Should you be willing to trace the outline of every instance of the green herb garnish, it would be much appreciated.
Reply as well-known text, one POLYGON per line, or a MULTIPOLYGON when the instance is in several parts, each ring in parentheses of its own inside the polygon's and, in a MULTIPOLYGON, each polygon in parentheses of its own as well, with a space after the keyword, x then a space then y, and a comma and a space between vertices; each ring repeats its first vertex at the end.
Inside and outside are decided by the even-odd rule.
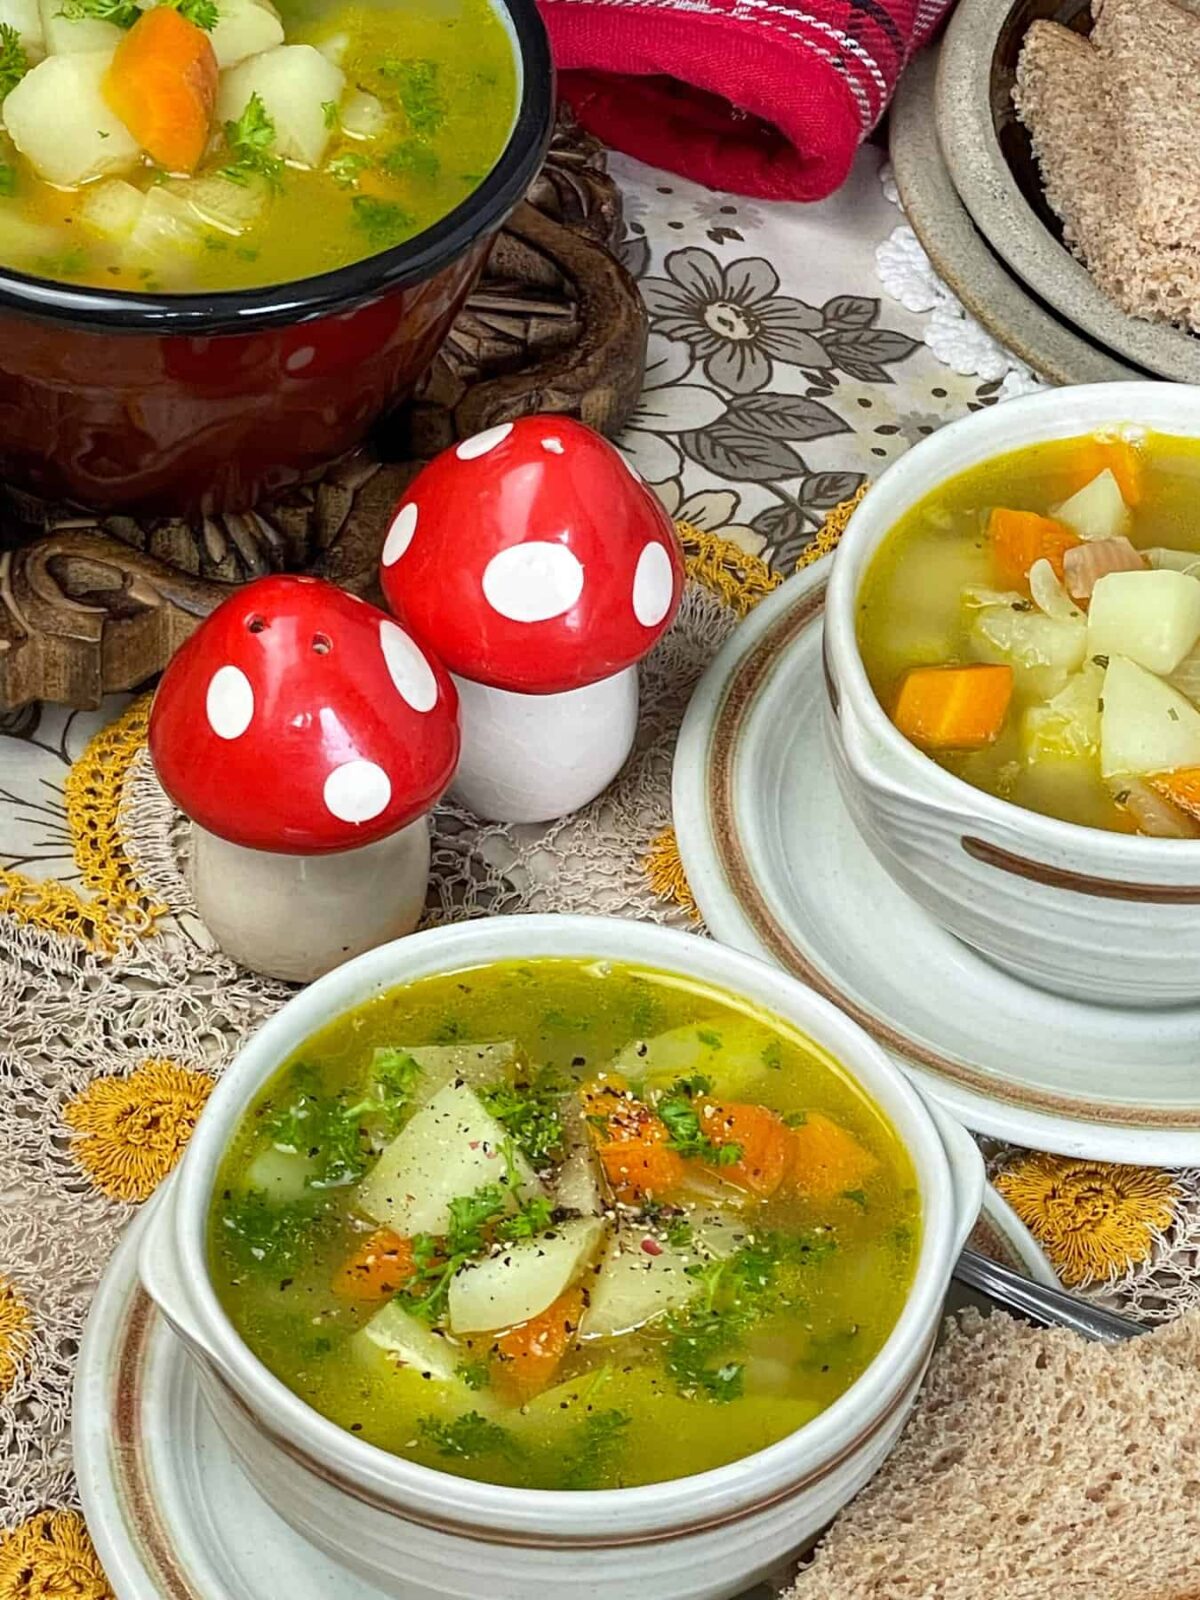
POLYGON ((512 1085, 501 1083, 480 1090, 480 1098, 488 1111, 501 1123, 533 1166, 543 1165, 561 1150, 564 1138, 561 1103, 569 1087, 548 1068, 541 1068, 531 1079, 512 1085))
POLYGON ((715 1050, 721 1048, 721 1038, 720 1034, 710 1029, 701 1029, 697 1028, 696 1035, 698 1041, 710 1049, 715 1050))
POLYGON ((311 1248, 314 1219, 319 1219, 322 1210, 309 1201, 286 1204, 273 1204, 262 1194, 256 1191, 225 1200, 220 1211, 221 1223, 234 1255, 246 1266, 265 1268, 273 1272, 297 1265, 311 1248))
POLYGON ((392 176, 409 176, 429 180, 437 178, 441 165, 439 156, 425 144, 415 139, 410 139, 396 146, 383 157, 380 164, 383 170, 392 176))
POLYGON ((321 102, 325 129, 334 130, 339 126, 340 120, 338 102, 331 100, 321 102))
POLYGON ((370 158, 362 153, 349 151, 335 157, 328 162, 326 170, 338 185, 345 188, 351 188, 357 184, 358 176, 371 165, 370 158))
POLYGON ((865 1211, 868 1206, 868 1201, 865 1191, 861 1189, 854 1189, 852 1190, 843 1191, 842 1198, 852 1202, 865 1211))
POLYGON ((592 1412, 579 1424, 563 1452, 562 1458, 566 1463, 561 1487, 574 1490, 601 1488, 617 1462, 631 1418, 616 1409, 592 1412))
POLYGON ((18 177, 16 168, 7 164, 0 164, 0 196, 11 197, 16 193, 18 177))
POLYGON ((780 1041, 773 1038, 762 1050, 761 1057, 764 1067, 771 1070, 779 1070, 782 1066, 782 1053, 780 1041))
POLYGON ((253 92, 239 118, 225 122, 224 133, 233 161, 221 170, 221 175, 236 183, 247 184, 253 176, 262 177, 274 190, 282 187, 283 159, 271 152, 276 140, 275 124, 267 113, 260 94, 253 92))
MULTIPOLYGON (((29 62, 17 29, 8 23, 0 23, 0 100, 6 97, 28 71, 29 62)), ((11 194, 13 190, 4 191, 11 194)))
POLYGON ((93 20, 110 22, 124 29, 130 29, 139 19, 143 12, 134 0, 65 0, 58 14, 70 21, 93 20))
POLYGON ((700 1116, 693 1103, 695 1099, 711 1092, 712 1081, 699 1073, 690 1077, 677 1079, 668 1092, 658 1103, 655 1110, 670 1132, 668 1145, 686 1157, 695 1157, 718 1167, 736 1164, 742 1158, 743 1148, 736 1141, 718 1145, 704 1133, 700 1116))
POLYGON ((486 1361, 481 1360, 460 1364, 456 1370, 457 1375, 469 1389, 476 1391, 482 1390, 489 1387, 490 1379, 489 1369, 486 1361))
POLYGON ((380 74, 394 87, 396 96, 412 131, 419 134, 428 134, 438 131, 446 118, 446 105, 438 86, 439 63, 426 59, 401 60, 389 58, 380 63, 380 74))
POLYGON ((421 1418, 418 1425, 422 1438, 437 1449, 441 1454, 449 1457, 466 1458, 498 1453, 513 1457, 520 1453, 516 1442, 507 1430, 473 1410, 448 1422, 429 1417, 421 1418))
POLYGON ((188 21, 205 31, 210 32, 216 27, 219 20, 218 7, 214 0, 158 0, 174 8, 188 21))

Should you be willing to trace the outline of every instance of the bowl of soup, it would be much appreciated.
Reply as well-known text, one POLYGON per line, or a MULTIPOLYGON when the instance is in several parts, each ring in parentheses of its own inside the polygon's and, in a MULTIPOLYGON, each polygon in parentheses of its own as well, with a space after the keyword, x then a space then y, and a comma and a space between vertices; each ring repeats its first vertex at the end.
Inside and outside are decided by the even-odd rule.
POLYGON ((196 1360, 207 1401, 258 1491, 303 1535, 390 1595, 432 1597, 516 1592, 536 1600, 625 1600, 640 1588, 662 1600, 714 1600, 737 1594, 818 1531, 879 1465, 902 1427, 932 1347, 952 1266, 982 1200, 982 1161, 968 1134, 927 1104, 857 1025, 783 972, 711 942, 654 925, 551 915, 479 921, 421 933, 347 963, 294 999, 247 1044, 217 1087, 146 1235, 142 1279, 196 1360))
POLYGON ((1200 389, 1132 382, 1048 391, 974 414, 923 441, 883 475, 854 517, 834 563, 826 620, 829 741, 843 796, 866 842, 895 879, 949 930, 1017 978, 1053 992, 1115 1007, 1176 1005, 1200 999, 1200 626, 1200 389))
POLYGON ((533 0, 280 0, 124 0, 28 0, 0 19, 0 472, 23 489, 103 510, 193 512, 237 509, 316 474, 409 393, 437 352, 484 262, 493 236, 537 173, 548 141, 554 91, 547 42, 533 0))

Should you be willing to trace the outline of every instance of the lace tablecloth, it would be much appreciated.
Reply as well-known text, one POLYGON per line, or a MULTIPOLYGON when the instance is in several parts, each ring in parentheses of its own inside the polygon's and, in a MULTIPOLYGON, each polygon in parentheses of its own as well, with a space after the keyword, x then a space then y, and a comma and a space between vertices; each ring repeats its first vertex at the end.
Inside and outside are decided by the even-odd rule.
MULTIPOLYGON (((689 899, 670 831, 669 777, 675 734, 690 691, 719 643, 761 594, 833 540, 843 503, 914 441, 964 411, 995 403, 1028 380, 995 360, 960 375, 938 361, 946 309, 892 276, 906 303, 880 299, 875 265, 904 255, 895 209, 880 183, 880 154, 865 149, 840 195, 818 206, 751 203, 705 191, 622 159, 612 163, 627 196, 626 262, 641 284, 653 326, 643 402, 621 442, 685 530, 692 578, 679 621, 648 664, 637 753, 610 792, 582 813, 544 829, 482 825, 454 807, 438 811, 429 920, 550 908, 690 923, 689 899)), ((0 723, 0 1600, 67 1595, 99 1600, 110 1593, 77 1515, 70 1467, 69 1406, 72 1368, 91 1293, 123 1224, 175 1163, 216 1075, 247 1034, 289 991, 238 970, 216 950, 192 908, 182 869, 187 837, 151 774, 144 748, 146 700, 115 700, 93 715, 31 706, 0 723)), ((1200 1302, 1200 1175, 1107 1168, 1010 1151, 991 1152, 999 1180, 1072 1282, 1099 1285, 1151 1321, 1200 1302)))

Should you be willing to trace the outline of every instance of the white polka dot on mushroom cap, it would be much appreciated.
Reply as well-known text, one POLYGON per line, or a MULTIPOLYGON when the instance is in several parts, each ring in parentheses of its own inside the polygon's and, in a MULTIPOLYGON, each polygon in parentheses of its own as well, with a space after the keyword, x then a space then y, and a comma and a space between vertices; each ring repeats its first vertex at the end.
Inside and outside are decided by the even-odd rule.
POLYGON ((285 369, 290 373, 298 372, 310 365, 315 358, 317 352, 313 346, 303 346, 290 353, 285 361, 285 369))
POLYGON ((502 443, 512 432, 513 424, 510 422, 497 425, 460 442, 456 448, 456 456, 462 460, 473 460, 488 453, 502 443))
POLYGON ((254 712, 254 696, 252 687, 245 673, 234 665, 225 665, 218 669, 209 682, 205 705, 207 719, 213 732, 223 740, 233 740, 241 736, 250 725, 254 712))
POLYGON ((517 622, 530 623, 552 619, 570 610, 578 600, 584 588, 584 569, 575 554, 564 545, 545 541, 528 541, 501 551, 490 560, 483 574, 482 587, 487 601, 499 615, 517 622))
POLYGON ((639 557, 634 576, 632 602, 635 615, 641 625, 648 628, 656 627, 669 612, 674 592, 674 573, 668 552, 660 542, 652 541, 644 547, 639 557))
POLYGON ((391 800, 391 784, 387 773, 377 764, 364 759, 353 759, 333 769, 326 778, 323 789, 323 797, 326 808, 335 817, 348 823, 362 823, 372 820, 385 810, 391 800))
POLYGON ((396 624, 387 620, 380 622, 380 643, 389 674, 398 693, 413 710, 421 713, 430 712, 437 703, 438 691, 436 678, 425 656, 415 642, 396 624))
POLYGON ((392 566, 403 556, 409 547, 415 534, 418 522, 418 508, 415 502, 408 502, 400 508, 393 520, 385 540, 381 558, 384 566, 392 566))
POLYGON ((565 452, 561 439, 554 437, 548 437, 541 440, 541 445, 544 451, 562 456, 565 452))

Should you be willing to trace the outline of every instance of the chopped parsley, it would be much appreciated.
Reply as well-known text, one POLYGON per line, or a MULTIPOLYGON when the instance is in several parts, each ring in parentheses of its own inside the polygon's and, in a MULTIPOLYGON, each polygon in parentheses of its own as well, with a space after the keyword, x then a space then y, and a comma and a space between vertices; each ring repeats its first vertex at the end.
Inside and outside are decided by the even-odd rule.
POLYGON ((531 1237, 551 1226, 553 1207, 544 1197, 534 1197, 507 1215, 510 1193, 507 1182, 485 1185, 471 1195, 454 1198, 449 1205, 449 1226, 444 1238, 427 1233, 417 1234, 412 1243, 416 1274, 402 1293, 406 1309, 425 1322, 436 1323, 444 1313, 451 1280, 462 1266, 485 1253, 494 1241, 508 1242, 531 1237))
POLYGON ((574 1490, 602 1488, 616 1465, 632 1418, 618 1410, 594 1411, 578 1424, 561 1457, 565 1465, 562 1481, 562 1488, 574 1490))
POLYGON ((64 0, 58 14, 70 21, 93 20, 109 22, 126 29, 130 28, 138 21, 142 14, 140 7, 132 0, 64 0))
MULTIPOLYGON (((8 23, 0 23, 0 99, 6 97, 28 71, 29 62, 17 29, 8 23)), ((6 192, 11 194, 11 189, 6 192)))
POLYGON ((11 197, 16 193, 18 177, 16 168, 12 165, 0 163, 0 197, 11 197))
POLYGON ((218 7, 214 0, 158 0, 174 8, 188 21, 207 32, 211 32, 216 26, 219 20, 218 7))
POLYGON ((704 1133, 699 1112, 693 1103, 696 1099, 711 1092, 711 1080, 699 1073, 690 1077, 677 1079, 655 1108, 659 1117, 666 1124, 670 1137, 667 1144, 685 1157, 694 1157, 716 1166, 734 1165, 742 1158, 742 1146, 734 1141, 718 1145, 704 1133))
POLYGON ((503 1454, 511 1457, 520 1454, 516 1442, 505 1428, 489 1420, 475 1410, 448 1421, 444 1421, 430 1417, 421 1418, 418 1427, 422 1438, 437 1449, 441 1454, 449 1457, 466 1458, 492 1454, 503 1454))
POLYGON ((721 1035, 714 1030, 697 1028, 696 1035, 699 1042, 712 1050, 718 1050, 721 1046, 721 1035))
POLYGON ((861 1189, 854 1189, 843 1191, 842 1198, 852 1202, 865 1211, 868 1206, 868 1201, 865 1191, 861 1189))
POLYGON ((564 1138, 561 1103, 569 1088, 550 1068, 542 1068, 531 1078, 513 1085, 501 1083, 480 1090, 480 1098, 486 1108, 504 1127, 533 1166, 543 1165, 562 1150, 564 1138))
POLYGON ((257 1191, 224 1200, 220 1213, 222 1225, 234 1256, 246 1266, 261 1267, 274 1273, 298 1265, 311 1250, 314 1219, 318 1221, 322 1212, 310 1201, 295 1202, 289 1205, 273 1204, 257 1191))
POLYGON ((332 100, 321 102, 325 129, 334 130, 339 126, 340 121, 338 103, 332 100))
POLYGON ((417 134, 432 134, 442 127, 446 116, 446 104, 438 86, 439 63, 426 59, 401 60, 389 58, 380 63, 380 72, 394 91, 410 128, 417 134))
POLYGON ((439 155, 418 139, 409 139, 397 145, 383 157, 380 164, 384 171, 393 176, 409 176, 422 179, 431 180, 438 176, 441 165, 439 155))
POLYGON ((491 1381, 487 1361, 479 1360, 460 1364, 456 1370, 457 1375, 468 1388, 475 1391, 486 1389, 491 1381))
POLYGON ((234 182, 245 185, 254 176, 262 177, 273 189, 280 189, 284 164, 282 158, 272 152, 276 137, 275 124, 267 113, 260 94, 253 92, 239 118, 225 122, 224 129, 226 141, 233 159, 231 163, 221 169, 221 175, 234 182))
POLYGON ((332 1096, 323 1093, 316 1071, 305 1063, 292 1070, 287 1092, 264 1119, 264 1133, 271 1144, 283 1152, 305 1157, 312 1167, 305 1183, 312 1188, 331 1188, 355 1182, 363 1175, 376 1147, 399 1128, 421 1076, 420 1066, 408 1052, 396 1049, 376 1049, 369 1088, 363 1097, 348 1104, 346 1095, 332 1096))
POLYGON ((761 1057, 764 1067, 771 1070, 779 1070, 782 1066, 782 1051, 780 1041, 773 1038, 762 1050, 761 1057))
POLYGON ((371 162, 369 157, 359 152, 347 151, 335 157, 328 162, 326 170, 338 185, 345 188, 356 187, 359 174, 371 166, 371 162))

